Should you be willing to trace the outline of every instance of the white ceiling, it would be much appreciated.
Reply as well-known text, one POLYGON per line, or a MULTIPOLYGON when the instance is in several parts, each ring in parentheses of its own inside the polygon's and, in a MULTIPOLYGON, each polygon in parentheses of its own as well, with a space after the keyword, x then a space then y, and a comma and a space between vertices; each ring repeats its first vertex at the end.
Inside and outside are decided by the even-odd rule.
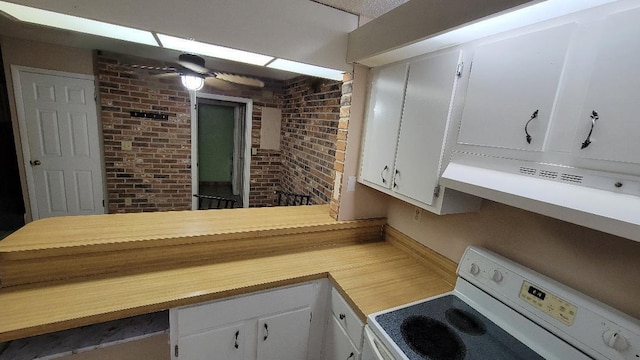
MULTIPOLYGON (((97 49, 137 56, 163 61, 176 61, 180 52, 161 48, 142 45, 96 36, 19 22, 0 13, 0 37, 9 37, 55 44, 91 50, 97 49)), ((346 55, 346 28, 357 26, 357 18, 351 14, 361 14, 365 16, 371 16, 392 7, 391 3, 400 3, 408 0, 354 0, 349 9, 345 5, 351 1, 338 2, 331 0, 321 0, 329 4, 333 9, 325 11, 317 11, 319 2, 311 0, 303 0, 297 8, 305 8, 315 14, 310 16, 325 18, 333 12, 332 19, 345 19, 345 16, 338 16, 340 12, 356 20, 352 25, 341 26, 327 25, 333 32, 332 36, 339 36, 344 33, 344 45, 337 43, 332 39, 332 43, 326 44, 321 44, 315 40, 316 35, 308 32, 317 28, 322 31, 316 24, 305 23, 307 26, 292 33, 299 33, 296 38, 305 39, 309 41, 280 41, 279 43, 287 44, 292 51, 284 49, 285 54, 275 53, 269 55, 297 60, 287 52, 299 53, 310 52, 313 60, 314 50, 321 58, 330 52, 328 46, 345 46, 344 52, 346 55), (316 5, 315 12, 313 6, 303 6, 304 2, 316 5), (310 45, 312 50, 307 49, 310 45)), ((208 68, 221 71, 281 80, 294 78, 299 74, 208 57, 204 57, 208 68)), ((209 29, 219 37, 224 34, 214 31, 218 29, 214 26, 217 22, 206 22, 181 27, 184 29, 205 27, 209 29)), ((254 29, 249 31, 260 33, 262 27, 268 27, 263 18, 260 22, 254 22, 254 29)), ((289 1, 296 3, 301 0, 280 0, 273 3, 281 6, 289 1)), ((32 6, 30 0, 9 0, 32 6)), ((271 20, 277 22, 277 14, 270 13, 271 20)), ((68 5, 73 5, 74 1, 70 0, 61 2, 68 5)), ((168 4, 173 4, 176 0, 162 0, 168 4)), ((121 21, 113 20, 116 24, 129 25, 121 21)), ((79 8, 87 9, 94 5, 85 5, 79 8)), ((286 30, 290 24, 280 26, 286 30)), ((146 13, 141 21, 149 17, 146 13)), ((229 3, 219 2, 220 6, 229 3)), ((72 15, 71 11, 62 11, 72 15)), ((80 12, 75 16, 83 16, 80 12)), ((250 48, 243 48, 251 52, 250 48)), ((345 64, 345 60, 338 59, 345 64)), ((260 48, 259 42, 256 48, 260 48)), ((233 47, 233 45, 221 44, 233 47)), ((312 59, 307 62, 313 63, 312 59)), ((142 26, 138 27, 147 30, 142 26)))
POLYGON ((405 3, 410 0, 311 0, 313 1, 364 17, 370 20, 376 18, 385 13, 405 3))

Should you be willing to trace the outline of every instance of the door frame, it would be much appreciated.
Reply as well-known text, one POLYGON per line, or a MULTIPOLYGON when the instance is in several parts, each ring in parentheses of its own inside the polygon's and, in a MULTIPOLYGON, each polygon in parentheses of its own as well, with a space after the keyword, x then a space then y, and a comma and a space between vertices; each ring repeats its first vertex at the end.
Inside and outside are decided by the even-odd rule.
MULTIPOLYGON (((24 101, 22 95, 21 72, 27 72, 45 75, 72 78, 91 81, 94 85, 94 94, 97 100, 97 90, 95 84, 96 79, 94 75, 67 72, 10 64, 18 124, 18 128, 20 139, 24 172, 27 186, 27 196, 29 200, 30 207, 29 211, 32 220, 39 220, 36 192, 33 175, 29 161, 31 158, 27 131, 26 116, 24 109, 24 101)), ((95 108, 98 134, 98 143, 99 149, 98 154, 100 182, 102 187, 103 201, 106 202, 106 194, 104 161, 103 152, 103 140, 101 128, 101 123, 96 100, 93 104, 95 108)), ((103 206, 103 212, 107 210, 106 203, 103 206)))
MULTIPOLYGON (((251 135, 252 123, 253 103, 253 99, 205 93, 198 93, 194 91, 190 91, 191 113, 191 163, 192 193, 197 194, 199 186, 198 181, 198 125, 197 102, 198 98, 245 104, 244 149, 243 180, 242 193, 243 207, 248 207, 249 204, 250 181, 251 147, 251 135)), ((192 199, 192 210, 198 210, 198 201, 194 196, 192 199)))

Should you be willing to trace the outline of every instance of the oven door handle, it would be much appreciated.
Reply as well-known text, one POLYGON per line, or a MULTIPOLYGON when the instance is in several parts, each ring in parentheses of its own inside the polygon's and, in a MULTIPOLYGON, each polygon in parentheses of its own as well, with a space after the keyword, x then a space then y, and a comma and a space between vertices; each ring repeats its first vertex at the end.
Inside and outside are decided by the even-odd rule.
POLYGON ((393 356, 387 351, 383 344, 380 343, 375 334, 365 325, 365 340, 368 344, 372 351, 373 355, 375 359, 373 360, 394 360, 393 356))

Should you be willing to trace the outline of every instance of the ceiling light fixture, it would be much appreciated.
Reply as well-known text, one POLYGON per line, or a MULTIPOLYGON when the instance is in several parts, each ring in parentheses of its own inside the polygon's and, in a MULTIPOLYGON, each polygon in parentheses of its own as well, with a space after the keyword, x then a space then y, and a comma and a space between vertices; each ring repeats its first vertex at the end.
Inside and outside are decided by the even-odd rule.
POLYGON ((413 43, 369 58, 358 60, 361 64, 371 67, 376 67, 423 54, 432 52, 455 45, 462 44, 493 35, 520 28, 537 23, 610 3, 617 0, 545 0, 487 17, 466 25, 449 30, 413 43))
POLYGON ((343 78, 343 71, 297 62, 278 58, 267 65, 267 67, 302 74, 317 77, 341 81, 343 78))
POLYGON ((162 34, 157 34, 157 35, 161 42, 163 47, 170 49, 219 58, 229 60, 246 63, 254 65, 263 66, 273 60, 274 57, 246 51, 234 49, 222 46, 210 44, 188 39, 180 38, 162 34))
POLYGON ((42 25, 68 30, 111 38, 154 46, 159 45, 151 32, 107 23, 88 19, 35 8, 6 2, 0 0, 0 11, 1 11, 18 20, 35 24, 42 25))
POLYGON ((182 76, 181 74, 181 81, 182 83, 185 87, 186 88, 191 91, 197 91, 202 89, 204 85, 204 78, 199 76, 191 75, 187 75, 183 74, 182 76))

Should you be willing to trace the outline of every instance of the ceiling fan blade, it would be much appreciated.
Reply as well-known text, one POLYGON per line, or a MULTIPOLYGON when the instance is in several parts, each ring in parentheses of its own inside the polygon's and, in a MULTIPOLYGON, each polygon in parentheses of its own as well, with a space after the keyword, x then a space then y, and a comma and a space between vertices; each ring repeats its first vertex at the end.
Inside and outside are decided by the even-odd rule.
POLYGON ((206 77, 205 80, 205 84, 212 87, 223 90, 234 90, 238 88, 232 83, 213 77, 206 77))
POLYGON ((151 77, 156 78, 167 78, 176 77, 180 76, 180 74, 176 72, 171 72, 173 73, 166 73, 151 75, 151 77))
POLYGON ((228 82, 248 86, 257 87, 261 88, 265 86, 264 82, 258 79, 250 77, 240 75, 225 73, 216 72, 214 74, 216 79, 219 79, 228 82))

